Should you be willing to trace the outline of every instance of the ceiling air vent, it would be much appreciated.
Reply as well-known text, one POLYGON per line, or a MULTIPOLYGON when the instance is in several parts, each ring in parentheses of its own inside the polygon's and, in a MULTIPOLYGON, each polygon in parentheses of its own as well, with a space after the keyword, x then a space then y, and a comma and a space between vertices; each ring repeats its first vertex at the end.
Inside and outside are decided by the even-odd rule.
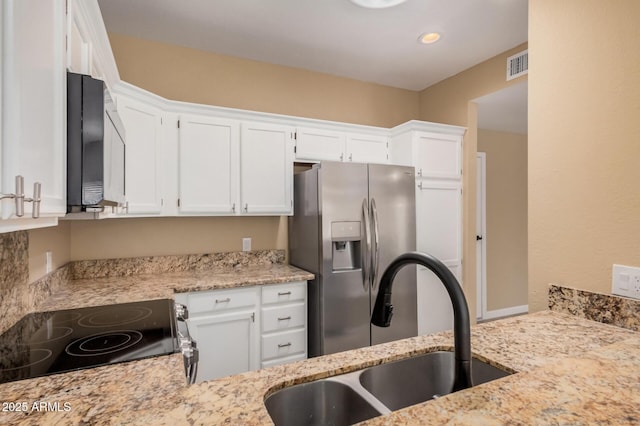
POLYGON ((506 80, 508 81, 526 74, 528 73, 528 50, 518 53, 507 58, 507 71, 506 80))

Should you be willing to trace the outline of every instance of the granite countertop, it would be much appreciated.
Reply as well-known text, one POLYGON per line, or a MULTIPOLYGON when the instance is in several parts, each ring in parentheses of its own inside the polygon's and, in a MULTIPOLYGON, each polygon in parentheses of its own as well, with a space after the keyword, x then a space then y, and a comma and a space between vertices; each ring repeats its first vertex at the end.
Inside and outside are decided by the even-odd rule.
MULTIPOLYGON (((640 417, 640 335, 633 331, 599 323, 558 312, 546 311, 472 326, 472 349, 474 356, 517 374, 369 420, 366 425, 418 424, 638 424, 640 417)), ((180 354, 4 384, 0 386, 0 402, 26 402, 31 407, 32 402, 68 403, 69 411, 37 411, 30 408, 26 413, 0 412, 0 423, 21 424, 134 424, 175 425, 202 424, 255 425, 272 424, 263 403, 265 396, 283 387, 436 350, 452 349, 452 333, 441 333, 407 339, 227 377, 190 386, 184 384, 180 354)))
POLYGON ((205 270, 193 270, 174 272, 151 273, 135 275, 77 279, 62 283, 53 294, 39 305, 38 310, 43 311, 68 309, 89 306, 96 306, 156 299, 172 299, 175 293, 224 289, 310 280, 314 278, 313 274, 290 265, 277 263, 276 264, 213 268, 205 270))

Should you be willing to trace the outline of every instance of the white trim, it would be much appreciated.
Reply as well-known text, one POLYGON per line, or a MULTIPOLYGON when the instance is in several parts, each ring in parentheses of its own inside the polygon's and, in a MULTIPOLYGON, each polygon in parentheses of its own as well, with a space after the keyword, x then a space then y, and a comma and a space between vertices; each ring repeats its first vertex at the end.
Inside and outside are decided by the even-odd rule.
POLYGON ((430 132, 440 134, 446 134, 462 136, 464 135, 467 129, 466 127, 437 123, 414 120, 409 121, 401 124, 390 129, 390 135, 391 137, 399 135, 408 131, 419 131, 430 132))
POLYGON ((110 90, 120 81, 120 77, 112 50, 109 41, 107 33, 99 6, 97 0, 75 0, 73 4, 74 12, 80 16, 82 22, 87 24, 80 29, 87 32, 92 43, 92 49, 101 70, 104 74, 104 80, 107 86, 110 90))
POLYGON ((517 306, 495 310, 485 312, 485 314, 481 320, 486 320, 499 318, 513 315, 524 314, 528 312, 528 305, 520 305, 522 306, 517 306))
MULTIPOLYGON (((476 201, 480 194, 482 195, 479 205, 476 206, 476 215, 481 214, 481 230, 476 229, 476 235, 481 235, 483 239, 480 245, 481 249, 479 254, 481 255, 481 280, 476 283, 476 319, 484 319, 487 313, 487 303, 486 296, 487 290, 486 286, 487 280, 487 249, 486 204, 486 153, 482 152, 476 152, 476 161, 479 159, 482 165, 482 170, 476 170, 476 177, 480 186, 480 191, 476 196, 476 201)), ((477 260, 478 253, 476 253, 476 266, 477 260)), ((477 278, 478 273, 476 273, 476 282, 477 278)))

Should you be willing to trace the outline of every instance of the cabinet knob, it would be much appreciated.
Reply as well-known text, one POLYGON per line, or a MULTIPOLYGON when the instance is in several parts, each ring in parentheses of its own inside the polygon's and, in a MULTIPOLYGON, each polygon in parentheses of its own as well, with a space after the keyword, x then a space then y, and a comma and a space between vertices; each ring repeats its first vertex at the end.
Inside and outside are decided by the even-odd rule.
POLYGON ((236 205, 237 204, 233 203, 231 211, 234 213, 236 212, 236 205))
POLYGON ((344 154, 341 153, 340 156, 340 161, 343 161, 344 154))
POLYGON ((283 321, 290 320, 291 318, 291 316, 287 316, 285 317, 278 317, 278 321, 283 321))
POLYGON ((216 304, 221 303, 226 303, 230 302, 231 299, 230 298, 226 298, 224 299, 215 299, 215 302, 216 304))
POLYGON ((353 161, 352 158, 352 152, 349 156, 349 161, 353 161))
POLYGON ((278 348, 290 347, 292 345, 291 342, 287 342, 286 344, 278 344, 278 348))
POLYGON ((418 176, 422 176, 422 169, 421 167, 417 173, 418 176))
POLYGON ((244 208, 244 212, 248 212, 248 204, 245 204, 244 208))
POLYGON ((291 295, 291 291, 287 291, 285 292, 278 292, 278 296, 291 295))

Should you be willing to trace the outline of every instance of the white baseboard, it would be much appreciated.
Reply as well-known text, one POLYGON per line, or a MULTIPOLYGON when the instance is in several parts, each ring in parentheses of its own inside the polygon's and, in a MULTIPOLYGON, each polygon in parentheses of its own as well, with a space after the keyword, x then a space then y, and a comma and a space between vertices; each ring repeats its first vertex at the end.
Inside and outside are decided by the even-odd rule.
POLYGON ((514 315, 528 313, 528 305, 520 305, 522 306, 517 306, 501 309, 496 310, 488 311, 483 315, 482 320, 492 319, 514 315))

